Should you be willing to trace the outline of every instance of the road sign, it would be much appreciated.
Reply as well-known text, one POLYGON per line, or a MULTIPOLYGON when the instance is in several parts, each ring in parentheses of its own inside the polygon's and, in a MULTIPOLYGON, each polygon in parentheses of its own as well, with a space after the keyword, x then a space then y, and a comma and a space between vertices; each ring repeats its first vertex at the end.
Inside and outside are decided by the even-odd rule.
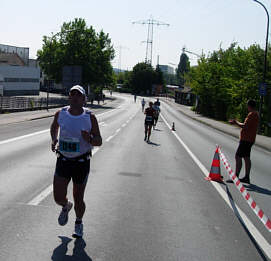
POLYGON ((265 96, 266 95, 266 91, 267 87, 266 83, 260 83, 259 86, 259 95, 261 96, 265 96))
POLYGON ((65 66, 63 67, 62 76, 62 82, 63 86, 69 90, 71 87, 77 84, 81 84, 82 72, 82 67, 80 66, 65 66))

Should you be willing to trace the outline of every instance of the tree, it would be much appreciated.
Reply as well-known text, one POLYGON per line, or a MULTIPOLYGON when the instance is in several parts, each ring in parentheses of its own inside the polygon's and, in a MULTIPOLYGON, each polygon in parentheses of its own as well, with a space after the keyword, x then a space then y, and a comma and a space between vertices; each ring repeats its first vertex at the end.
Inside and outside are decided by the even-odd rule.
POLYGON ((147 63, 143 62, 139 63, 134 66, 131 74, 130 83, 132 90, 133 93, 138 94, 142 93, 147 94, 151 94, 152 92, 152 84, 154 83, 155 77, 155 73, 151 65, 147 63))
MULTIPOLYGON (((243 49, 239 47, 236 43, 232 43, 229 48, 225 50, 221 49, 210 54, 208 57, 202 56, 197 66, 191 68, 189 75, 190 84, 195 94, 199 96, 200 100, 198 111, 203 114, 221 120, 226 120, 230 118, 238 118, 242 122, 247 114, 247 106, 246 104, 248 99, 255 99, 259 104, 259 97, 258 87, 262 80, 263 71, 264 51, 259 45, 255 44, 243 49)), ((267 122, 270 122, 270 112, 269 108, 271 100, 267 95, 263 108, 263 117, 262 121, 265 129, 265 133, 270 135, 270 129, 267 122)), ((270 70, 271 66, 271 49, 269 45, 269 52, 266 82, 270 87, 271 81, 271 74, 270 70)))
POLYGON ((39 63, 41 68, 50 79, 54 79, 58 83, 62 81, 62 70, 64 65, 77 65, 82 66, 82 85, 88 85, 100 86, 109 85, 113 80, 113 70, 110 62, 114 57, 114 51, 109 35, 101 31, 97 34, 92 26, 87 27, 85 20, 81 18, 76 18, 70 22, 64 22, 61 28, 60 32, 51 37, 45 36, 43 38, 43 45, 41 50, 38 50, 37 55, 39 63))
POLYGON ((178 67, 176 71, 177 76, 180 85, 184 85, 185 81, 185 73, 187 73, 188 72, 190 68, 190 64, 188 56, 183 52, 180 57, 180 61, 178 65, 178 67))

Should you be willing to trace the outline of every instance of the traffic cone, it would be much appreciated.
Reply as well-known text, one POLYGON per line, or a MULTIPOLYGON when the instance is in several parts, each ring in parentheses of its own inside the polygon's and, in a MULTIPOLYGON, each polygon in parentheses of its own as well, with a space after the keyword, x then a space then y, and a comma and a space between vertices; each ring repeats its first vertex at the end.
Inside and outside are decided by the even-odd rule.
POLYGON ((210 172, 208 177, 205 177, 206 180, 211 181, 223 182, 223 177, 221 176, 220 165, 220 158, 218 148, 217 146, 212 163, 210 172))
POLYGON ((173 121, 172 127, 172 131, 177 131, 175 129, 175 125, 173 121))

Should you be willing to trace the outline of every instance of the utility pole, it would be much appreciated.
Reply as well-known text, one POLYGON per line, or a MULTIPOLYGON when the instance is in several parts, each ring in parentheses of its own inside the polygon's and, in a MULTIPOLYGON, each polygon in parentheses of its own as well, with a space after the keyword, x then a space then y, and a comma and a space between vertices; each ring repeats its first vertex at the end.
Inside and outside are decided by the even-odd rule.
MULTIPOLYGON (((266 81, 267 63, 267 59, 268 45, 269 27, 269 14, 264 4, 257 0, 254 0, 254 1, 263 7, 266 13, 267 17, 267 25, 266 40, 264 56, 264 64, 263 77, 261 85, 263 88, 263 93, 260 93, 260 97, 259 114, 259 118, 260 116, 259 122, 259 126, 258 133, 260 134, 262 131, 262 120, 263 116, 262 113, 262 109, 264 101, 264 97, 262 96, 266 95, 266 81)), ((269 111, 268 115, 270 118, 267 120, 270 120, 270 126, 268 127, 271 127, 271 122, 270 111, 269 111)), ((271 98, 268 99, 270 99, 269 104, 269 106, 267 105, 270 109, 271 107, 271 98)), ((269 95, 271 95, 270 93, 269 95)))
POLYGON ((150 19, 133 22, 133 24, 137 24, 148 25, 148 29, 146 45, 146 51, 145 62, 150 64, 151 66, 152 64, 152 60, 153 42, 153 26, 155 25, 159 26, 161 25, 165 26, 169 26, 169 24, 165 23, 155 20, 152 18, 150 18, 150 19))
POLYGON ((124 46, 120 45, 116 47, 119 49, 119 53, 118 68, 119 72, 121 72, 121 56, 123 48, 124 49, 128 49, 126 50, 130 49, 124 46))

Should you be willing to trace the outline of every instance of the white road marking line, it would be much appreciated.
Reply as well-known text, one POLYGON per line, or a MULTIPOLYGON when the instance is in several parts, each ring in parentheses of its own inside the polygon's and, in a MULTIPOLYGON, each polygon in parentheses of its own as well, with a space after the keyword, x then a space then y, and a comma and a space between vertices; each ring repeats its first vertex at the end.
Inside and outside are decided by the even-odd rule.
POLYGON ((106 139, 106 142, 108 142, 113 138, 116 136, 114 135, 110 136, 106 139))
POLYGON ((53 189, 53 184, 52 184, 44 190, 37 196, 29 202, 28 201, 27 205, 31 205, 35 206, 37 205, 44 199, 49 195, 52 193, 53 189))
POLYGON ((26 138, 41 134, 48 132, 48 135, 50 130, 51 129, 48 129, 40 131, 25 135, 16 137, 14 138, 9 139, 1 141, 0 140, 0 145, 1 145, 12 142, 20 140, 26 138))
POLYGON ((98 124, 100 127, 104 127, 108 125, 104 122, 98 122, 98 124))
MULTIPOLYGON (((42 134, 48 132, 49 134, 50 129, 45 129, 47 130, 44 130, 32 133, 25 135, 20 136, 13 138, 1 141, 0 140, 0 145, 1 145, 12 142, 17 141, 22 139, 31 137, 37 135, 42 134)), ((106 114, 115 110, 115 109, 112 110, 104 113, 98 114, 96 115, 99 116, 106 114)), ((98 123, 102 126, 106 126, 106 124, 107 123, 103 122, 98 123)))
MULTIPOLYGON (((40 203, 48 196, 53 192, 53 184, 50 185, 34 198, 26 204, 29 205, 36 206, 40 203)), ((97 147, 93 147, 95 148, 92 151, 92 155, 93 157, 96 152, 97 154, 97 151, 101 148, 97 147)))
POLYGON ((102 116, 108 113, 114 112, 117 108, 113 109, 109 111, 102 113, 98 114, 94 114, 97 115, 97 117, 100 116, 102 116))
POLYGON ((122 124, 122 127, 125 127, 126 125, 126 123, 122 124))
MULTIPOLYGON (((268 257, 270 260, 271 258, 271 246, 254 225, 249 219, 246 215, 239 207, 236 203, 235 205, 245 225, 258 244, 262 249, 268 257)), ((177 134, 176 132, 172 132, 177 139, 181 144, 190 156, 206 177, 210 176, 209 175, 209 172, 205 167, 182 140, 177 134)), ((232 207, 227 194, 221 187, 218 183, 214 182, 210 182, 215 188, 230 208, 234 211, 232 207)), ((161 115, 160 113, 161 117, 171 131, 171 127, 166 120, 162 114, 161 115)))
POLYGON ((116 134, 117 133, 122 129, 120 128, 116 130, 116 134))

